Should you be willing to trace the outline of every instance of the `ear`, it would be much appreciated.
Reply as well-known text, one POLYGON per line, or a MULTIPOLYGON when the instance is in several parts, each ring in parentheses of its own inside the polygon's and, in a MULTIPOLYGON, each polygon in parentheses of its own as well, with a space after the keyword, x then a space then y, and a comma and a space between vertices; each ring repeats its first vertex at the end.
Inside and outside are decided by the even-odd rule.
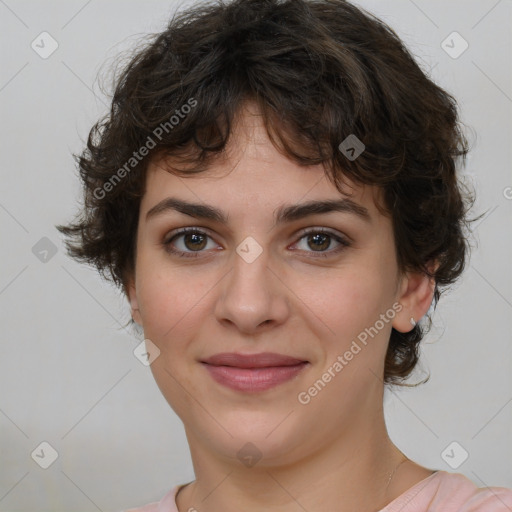
MULTIPOLYGON (((405 333, 411 331, 418 322, 427 312, 432 302, 435 289, 435 280, 424 273, 419 272, 408 272, 403 276, 399 286, 399 294, 397 299, 403 308, 394 318, 392 325, 397 331, 405 333)), ((438 265, 433 263, 427 266, 430 273, 434 272, 438 265)))
POLYGON ((129 278, 126 283, 125 290, 126 295, 130 304, 131 312, 132 319, 138 324, 142 327, 142 321, 140 313, 136 291, 135 283, 133 278, 129 278))

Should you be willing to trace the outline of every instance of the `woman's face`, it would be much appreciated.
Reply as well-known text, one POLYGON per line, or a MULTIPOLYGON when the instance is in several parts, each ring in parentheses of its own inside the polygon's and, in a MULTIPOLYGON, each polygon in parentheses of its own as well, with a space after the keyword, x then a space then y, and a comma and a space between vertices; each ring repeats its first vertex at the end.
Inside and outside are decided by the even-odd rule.
POLYGON ((260 463, 290 462, 331 444, 344 431, 356 433, 371 427, 382 406, 382 379, 385 355, 392 325, 403 331, 411 316, 398 301, 404 298, 407 286, 399 279, 391 221, 376 209, 372 187, 355 187, 342 195, 326 177, 321 166, 302 168, 279 153, 269 141, 257 111, 246 111, 228 146, 229 156, 212 164, 211 171, 182 179, 153 164, 148 169, 146 192, 141 203, 137 241, 136 272, 129 294, 135 320, 143 325, 145 336, 161 351, 150 367, 165 398, 183 421, 192 450, 205 449, 229 460, 252 450, 263 457, 260 463), (172 206, 169 198, 215 210, 223 220, 198 215, 204 211, 181 213, 172 206), (321 211, 321 207, 305 216, 301 206, 328 201, 340 202, 338 210, 321 211), (286 361, 266 356, 241 362, 234 355, 256 355, 270 353, 294 359, 286 361), (193 229, 193 233, 177 234, 183 228, 193 229))

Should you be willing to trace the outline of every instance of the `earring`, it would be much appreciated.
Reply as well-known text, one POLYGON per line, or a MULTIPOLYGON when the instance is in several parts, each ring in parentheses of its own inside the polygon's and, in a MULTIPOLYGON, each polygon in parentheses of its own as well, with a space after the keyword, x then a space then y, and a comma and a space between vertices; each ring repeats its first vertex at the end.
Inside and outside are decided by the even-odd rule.
POLYGON ((144 337, 144 331, 143 327, 134 320, 132 316, 132 319, 131 326, 134 331, 136 336, 139 338, 141 342, 144 337))
POLYGON ((414 327, 418 324, 417 323, 414 318, 415 317, 411 317, 410 320, 411 325, 414 327))

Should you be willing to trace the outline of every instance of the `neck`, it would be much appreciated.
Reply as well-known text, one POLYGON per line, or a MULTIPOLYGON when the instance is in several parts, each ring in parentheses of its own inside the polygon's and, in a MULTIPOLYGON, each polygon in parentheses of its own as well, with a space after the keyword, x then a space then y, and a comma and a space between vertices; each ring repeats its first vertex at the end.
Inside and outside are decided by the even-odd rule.
MULTIPOLYGON (((371 512, 381 509, 398 496, 402 489, 393 483, 406 458, 389 440, 382 413, 379 418, 365 423, 366 427, 354 429, 352 425, 341 435, 325 444, 321 449, 296 458, 292 464, 273 464, 263 459, 252 467, 245 467, 237 460, 221 460, 189 432, 187 432, 196 476, 196 480, 179 493, 177 501, 180 512, 195 509, 204 512, 243 510, 248 512, 265 511, 294 512, 302 508, 306 510, 337 510, 341 512, 371 512)), ((299 446, 296 452, 304 454, 304 448, 299 446)))

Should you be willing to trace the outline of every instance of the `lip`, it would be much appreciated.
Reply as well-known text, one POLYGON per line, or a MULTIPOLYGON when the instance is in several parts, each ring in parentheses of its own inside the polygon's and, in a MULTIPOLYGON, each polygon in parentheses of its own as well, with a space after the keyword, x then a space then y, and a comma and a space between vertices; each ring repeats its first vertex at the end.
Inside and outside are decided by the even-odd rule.
POLYGON ((299 374, 305 367, 309 366, 309 362, 289 356, 266 352, 268 353, 251 354, 219 353, 201 362, 215 381, 225 386, 238 391, 251 392, 263 391, 272 388, 290 380, 299 374))

